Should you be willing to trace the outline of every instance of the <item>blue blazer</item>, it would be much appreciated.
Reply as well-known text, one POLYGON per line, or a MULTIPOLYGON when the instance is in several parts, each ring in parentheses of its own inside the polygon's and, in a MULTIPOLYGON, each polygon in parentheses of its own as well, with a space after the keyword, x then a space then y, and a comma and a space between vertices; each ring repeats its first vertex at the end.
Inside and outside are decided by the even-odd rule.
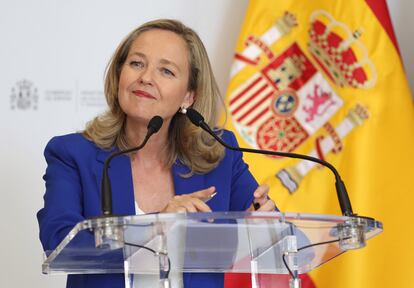
MULTIPOLYGON (((44 199, 44 206, 37 214, 40 230, 40 239, 45 251, 54 250, 73 227, 79 222, 91 217, 101 215, 100 186, 104 161, 115 149, 107 151, 101 149, 80 134, 70 134, 52 138, 46 146, 44 154, 48 165, 44 177, 46 188, 44 199)), ((250 206, 253 200, 253 193, 258 185, 242 158, 242 153, 226 149, 225 156, 215 169, 205 174, 195 174, 187 179, 179 176, 189 172, 189 168, 178 161, 173 165, 172 170, 175 191, 176 195, 191 193, 214 185, 219 193, 207 203, 213 211, 244 211, 250 206)), ((120 156, 112 160, 109 170, 113 196, 113 214, 118 215, 135 215, 133 183, 129 156, 120 156)), ((124 287, 124 274, 105 274, 101 275, 68 275, 67 287, 109 288, 124 287)), ((184 287, 223 287, 223 274, 197 273, 185 273, 184 278, 184 287)), ((221 138, 233 147, 238 145, 235 137, 231 132, 224 130, 221 138)))

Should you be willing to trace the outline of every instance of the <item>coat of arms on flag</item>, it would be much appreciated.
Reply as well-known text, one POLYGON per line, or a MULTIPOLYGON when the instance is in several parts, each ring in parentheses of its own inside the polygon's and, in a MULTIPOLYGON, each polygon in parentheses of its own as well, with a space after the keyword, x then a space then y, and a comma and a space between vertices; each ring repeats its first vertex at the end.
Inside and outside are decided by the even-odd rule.
MULTIPOLYGON (((344 108, 344 101, 336 91, 335 86, 357 89, 367 89, 376 84, 376 70, 363 44, 358 39, 361 32, 357 31, 353 32, 347 25, 338 21, 326 11, 319 10, 313 12, 309 20, 309 29, 307 47, 302 47, 294 41, 280 51, 271 50, 271 46, 298 26, 293 14, 287 12, 280 18, 261 36, 250 35, 245 42, 246 47, 242 53, 236 54, 236 60, 232 68, 233 77, 246 66, 256 66, 258 71, 231 91, 228 101, 230 114, 236 128, 245 141, 255 148, 278 151, 293 152, 323 129, 323 135, 316 137, 314 150, 308 154, 322 159, 329 152, 339 153, 342 148, 342 140, 349 132, 368 118, 368 113, 362 105, 358 104, 348 110, 347 115, 336 128, 329 121, 338 111, 344 108), (266 64, 259 67, 258 63, 262 52, 266 60, 266 64)), ((297 165, 280 170, 276 175, 290 192, 296 191, 301 180, 315 164, 303 161, 297 165)))

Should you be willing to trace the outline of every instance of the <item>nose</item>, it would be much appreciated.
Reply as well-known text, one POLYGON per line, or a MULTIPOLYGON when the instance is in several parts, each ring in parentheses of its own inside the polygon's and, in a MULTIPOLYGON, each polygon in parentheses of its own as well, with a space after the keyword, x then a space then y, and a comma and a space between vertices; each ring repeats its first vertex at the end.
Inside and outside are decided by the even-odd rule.
POLYGON ((152 71, 151 70, 148 66, 147 68, 143 70, 138 80, 139 80, 139 83, 145 85, 152 85, 153 83, 152 71))

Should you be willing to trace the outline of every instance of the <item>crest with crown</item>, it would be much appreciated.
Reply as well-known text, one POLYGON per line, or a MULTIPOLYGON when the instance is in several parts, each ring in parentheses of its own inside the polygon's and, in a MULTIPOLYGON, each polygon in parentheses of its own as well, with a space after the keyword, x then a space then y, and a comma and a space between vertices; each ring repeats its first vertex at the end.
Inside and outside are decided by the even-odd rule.
POLYGON ((367 89, 374 86, 377 78, 375 67, 369 58, 367 50, 363 44, 358 40, 361 35, 361 31, 352 32, 350 28, 344 24, 335 20, 331 15, 324 11, 315 11, 310 18, 311 25, 309 32, 310 37, 308 47, 312 55, 330 79, 336 84, 342 87, 349 86, 347 87, 367 89))

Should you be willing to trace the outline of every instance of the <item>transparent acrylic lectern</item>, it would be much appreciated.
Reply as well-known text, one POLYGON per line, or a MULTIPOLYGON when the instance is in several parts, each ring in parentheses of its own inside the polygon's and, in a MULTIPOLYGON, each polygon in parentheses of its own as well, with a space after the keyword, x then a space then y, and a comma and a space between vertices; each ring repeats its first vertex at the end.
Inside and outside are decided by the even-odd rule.
POLYGON ((169 279, 174 278, 180 279, 182 273, 191 272, 201 273, 210 272, 251 273, 252 287, 259 287, 258 274, 291 274, 290 287, 301 287, 298 275, 312 270, 348 250, 365 247, 365 241, 382 232, 382 224, 374 219, 362 217, 348 217, 306 214, 269 212, 216 212, 212 213, 174 214, 155 214, 91 219, 78 223, 53 252, 48 250, 42 267, 43 273, 85 274, 108 273, 125 273, 125 288, 134 287, 135 279, 145 278, 156 279, 152 287, 172 287, 181 286, 180 281, 173 282, 169 279))

